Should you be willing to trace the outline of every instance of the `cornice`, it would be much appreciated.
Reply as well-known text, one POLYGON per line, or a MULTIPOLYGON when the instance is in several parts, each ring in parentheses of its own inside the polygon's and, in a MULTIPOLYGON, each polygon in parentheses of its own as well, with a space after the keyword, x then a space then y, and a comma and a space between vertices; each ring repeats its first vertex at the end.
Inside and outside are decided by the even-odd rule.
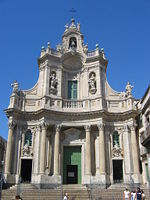
POLYGON ((33 120, 37 120, 42 118, 43 116, 47 118, 52 118, 50 119, 61 121, 61 120, 68 121, 75 121, 75 120, 79 121, 86 120, 90 120, 99 118, 103 118, 107 120, 108 121, 123 121, 132 118, 134 119, 138 114, 138 111, 135 111, 133 110, 122 113, 111 113, 105 110, 92 111, 84 112, 70 112, 56 111, 52 110, 42 109, 32 112, 21 111, 13 108, 9 109, 4 110, 7 116, 8 117, 13 116, 15 120, 16 119, 28 121, 33 120))

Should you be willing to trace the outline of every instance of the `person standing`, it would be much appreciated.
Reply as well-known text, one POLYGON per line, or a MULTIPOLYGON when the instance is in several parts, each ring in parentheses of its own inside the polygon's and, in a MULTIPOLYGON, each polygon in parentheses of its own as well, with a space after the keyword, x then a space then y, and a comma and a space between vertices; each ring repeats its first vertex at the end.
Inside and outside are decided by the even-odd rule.
POLYGON ((124 192, 124 198, 122 199, 126 200, 130 200, 130 193, 127 187, 124 192))
POLYGON ((137 188, 137 190, 135 198, 137 200, 143 200, 142 194, 140 188, 137 188))
POLYGON ((135 200, 136 192, 134 189, 131 193, 131 200, 135 200))
POLYGON ((146 198, 143 190, 141 190, 142 195, 142 199, 145 200, 146 198))

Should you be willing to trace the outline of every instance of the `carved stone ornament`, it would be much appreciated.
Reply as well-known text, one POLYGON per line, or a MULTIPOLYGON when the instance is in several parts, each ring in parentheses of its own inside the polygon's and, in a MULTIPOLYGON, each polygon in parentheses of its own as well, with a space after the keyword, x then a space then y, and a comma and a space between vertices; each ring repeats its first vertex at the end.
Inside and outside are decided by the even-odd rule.
POLYGON ((32 157, 33 155, 32 147, 31 147, 27 144, 25 144, 23 148, 23 156, 28 157, 32 157))
POLYGON ((116 145, 112 150, 112 155, 113 159, 115 157, 123 157, 123 150, 116 145))

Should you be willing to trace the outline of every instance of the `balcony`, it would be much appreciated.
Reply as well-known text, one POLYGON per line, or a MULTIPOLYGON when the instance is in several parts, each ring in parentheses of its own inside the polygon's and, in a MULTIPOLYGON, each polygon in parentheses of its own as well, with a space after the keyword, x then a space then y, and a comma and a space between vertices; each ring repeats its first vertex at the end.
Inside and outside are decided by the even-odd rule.
POLYGON ((142 133, 140 138, 141 140, 142 145, 146 147, 150 146, 150 124, 148 124, 147 127, 146 127, 144 132, 142 133))

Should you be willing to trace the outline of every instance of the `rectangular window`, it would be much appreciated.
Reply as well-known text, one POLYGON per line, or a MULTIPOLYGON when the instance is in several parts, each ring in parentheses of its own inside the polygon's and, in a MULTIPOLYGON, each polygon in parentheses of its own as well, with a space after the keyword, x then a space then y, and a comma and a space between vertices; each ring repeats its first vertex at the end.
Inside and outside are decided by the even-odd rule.
POLYGON ((68 99, 77 99, 77 81, 68 81, 68 99))

